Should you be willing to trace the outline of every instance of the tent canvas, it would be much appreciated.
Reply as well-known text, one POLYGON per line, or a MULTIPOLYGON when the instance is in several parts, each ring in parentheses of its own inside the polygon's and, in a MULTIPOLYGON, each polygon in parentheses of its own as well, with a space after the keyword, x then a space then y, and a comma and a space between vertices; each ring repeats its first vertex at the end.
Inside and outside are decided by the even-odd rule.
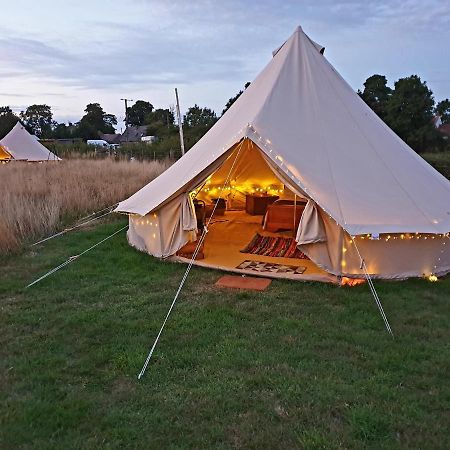
POLYGON ((47 161, 58 161, 61 159, 58 157, 44 146, 21 125, 19 121, 9 133, 0 141, 0 145, 10 154, 13 160, 18 160, 34 162, 47 161))
POLYGON ((365 261, 369 271, 374 277, 397 278, 447 273, 450 269, 450 182, 430 166, 380 120, 343 79, 326 59, 322 47, 314 42, 298 27, 293 34, 274 54, 273 58, 232 106, 196 145, 164 173, 130 197, 119 204, 115 211, 130 214, 129 240, 132 245, 156 256, 169 257, 195 236, 195 215, 190 197, 223 167, 238 158, 239 167, 247 166, 256 178, 261 178, 261 169, 252 162, 251 152, 257 152, 277 183, 282 183, 290 193, 309 200, 296 234, 298 245, 320 268, 333 275, 362 276, 361 257, 365 261))

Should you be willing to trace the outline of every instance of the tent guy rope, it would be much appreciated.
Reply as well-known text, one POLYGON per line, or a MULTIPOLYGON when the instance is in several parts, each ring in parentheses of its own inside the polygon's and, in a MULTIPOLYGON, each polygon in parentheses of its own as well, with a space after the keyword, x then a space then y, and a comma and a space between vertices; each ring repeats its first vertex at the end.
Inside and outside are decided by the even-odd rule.
POLYGON ((104 208, 98 211, 88 214, 88 215, 78 219, 78 221, 81 221, 89 218, 109 209, 114 209, 118 204, 118 202, 115 203, 104 208))
MULTIPOLYGON (((144 364, 137 378, 140 380, 145 373, 151 358, 168 319, 173 309, 188 276, 200 249, 208 232, 208 228, 211 222, 219 202, 220 201, 216 201, 208 221, 204 228, 200 238, 196 246, 193 254, 184 274, 171 304, 160 329, 152 346, 148 354, 144 364)), ((224 183, 221 188, 219 195, 218 200, 222 198, 225 188, 230 181, 232 173, 242 148, 244 140, 241 140, 239 146, 236 150, 236 155, 224 183)))
POLYGON ((101 244, 119 233, 128 227, 128 224, 113 233, 95 244, 90 247, 79 254, 69 257, 66 261, 52 269, 48 272, 31 283, 25 287, 28 288, 34 285, 56 272, 62 268, 76 260, 80 257, 101 244))
POLYGON ((383 308, 382 304, 374 285, 371 277, 367 269, 364 258, 362 257, 358 247, 355 240, 353 236, 352 239, 356 250, 360 259, 360 267, 363 271, 369 287, 379 310, 384 322, 386 328, 392 337, 394 337, 393 333, 386 315, 383 308))
POLYGON ((112 213, 112 209, 118 204, 116 204, 103 209, 78 220, 83 220, 108 209, 111 209, 108 212, 99 216, 86 221, 87 222, 80 223, 56 233, 40 240, 30 245, 35 246, 45 242, 54 238, 65 234, 66 233, 82 227, 94 221, 104 217, 112 213))

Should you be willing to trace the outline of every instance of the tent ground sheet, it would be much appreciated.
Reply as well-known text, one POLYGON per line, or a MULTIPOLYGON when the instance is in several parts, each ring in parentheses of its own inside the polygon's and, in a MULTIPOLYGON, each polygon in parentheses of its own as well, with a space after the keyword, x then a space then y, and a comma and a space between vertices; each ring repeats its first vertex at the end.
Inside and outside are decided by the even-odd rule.
MULTIPOLYGON (((273 257, 241 252, 248 245, 257 233, 261 235, 279 237, 292 237, 292 232, 273 233, 264 231, 262 227, 262 216, 252 216, 243 211, 226 211, 224 216, 218 216, 213 218, 208 230, 205 241, 204 250, 205 259, 194 261, 195 265, 225 270, 238 273, 275 278, 282 278, 336 282, 336 278, 319 268, 315 263, 308 259, 273 257), (259 263, 267 263, 268 270, 255 271, 250 267, 242 269, 247 261, 255 261, 259 263), (299 267, 299 270, 273 270, 274 265, 294 267, 299 267)), ((182 257, 173 257, 173 259, 184 262, 190 261, 182 257)))

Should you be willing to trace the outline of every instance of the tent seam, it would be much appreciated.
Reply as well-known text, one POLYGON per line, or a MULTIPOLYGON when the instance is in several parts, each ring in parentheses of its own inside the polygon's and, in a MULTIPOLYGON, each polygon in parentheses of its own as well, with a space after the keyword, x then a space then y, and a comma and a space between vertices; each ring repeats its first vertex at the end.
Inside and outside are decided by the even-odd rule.
MULTIPOLYGON (((320 138, 323 144, 323 149, 326 155, 327 163, 332 181, 333 189, 335 193, 336 197, 337 204, 340 214, 345 225, 347 224, 342 208, 336 184, 333 170, 330 162, 328 148, 328 144, 323 134, 319 133, 320 138)), ((323 123, 318 113, 316 103, 313 103, 313 106, 316 118, 317 121, 323 123)), ((317 88, 316 88, 315 83, 312 83, 313 87, 313 94, 318 102, 317 88)), ((312 76, 310 65, 308 63, 305 68, 307 69, 311 79, 313 79, 312 76)), ((309 61, 305 61, 306 63, 309 61)))

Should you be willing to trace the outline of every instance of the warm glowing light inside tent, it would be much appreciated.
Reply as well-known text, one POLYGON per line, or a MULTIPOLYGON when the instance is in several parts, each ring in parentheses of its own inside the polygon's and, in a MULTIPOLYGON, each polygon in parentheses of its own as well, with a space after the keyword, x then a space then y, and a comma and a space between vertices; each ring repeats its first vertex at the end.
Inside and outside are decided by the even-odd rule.
POLYGON ((342 277, 341 280, 341 286, 349 286, 351 287, 363 284, 365 281, 364 279, 354 278, 342 277))
POLYGON ((205 196, 214 196, 221 193, 225 196, 236 194, 241 194, 245 195, 249 194, 266 195, 282 195, 285 191, 284 185, 280 184, 263 184, 241 183, 240 184, 232 183, 229 185, 225 186, 217 184, 213 184, 207 182, 201 191, 205 196))

